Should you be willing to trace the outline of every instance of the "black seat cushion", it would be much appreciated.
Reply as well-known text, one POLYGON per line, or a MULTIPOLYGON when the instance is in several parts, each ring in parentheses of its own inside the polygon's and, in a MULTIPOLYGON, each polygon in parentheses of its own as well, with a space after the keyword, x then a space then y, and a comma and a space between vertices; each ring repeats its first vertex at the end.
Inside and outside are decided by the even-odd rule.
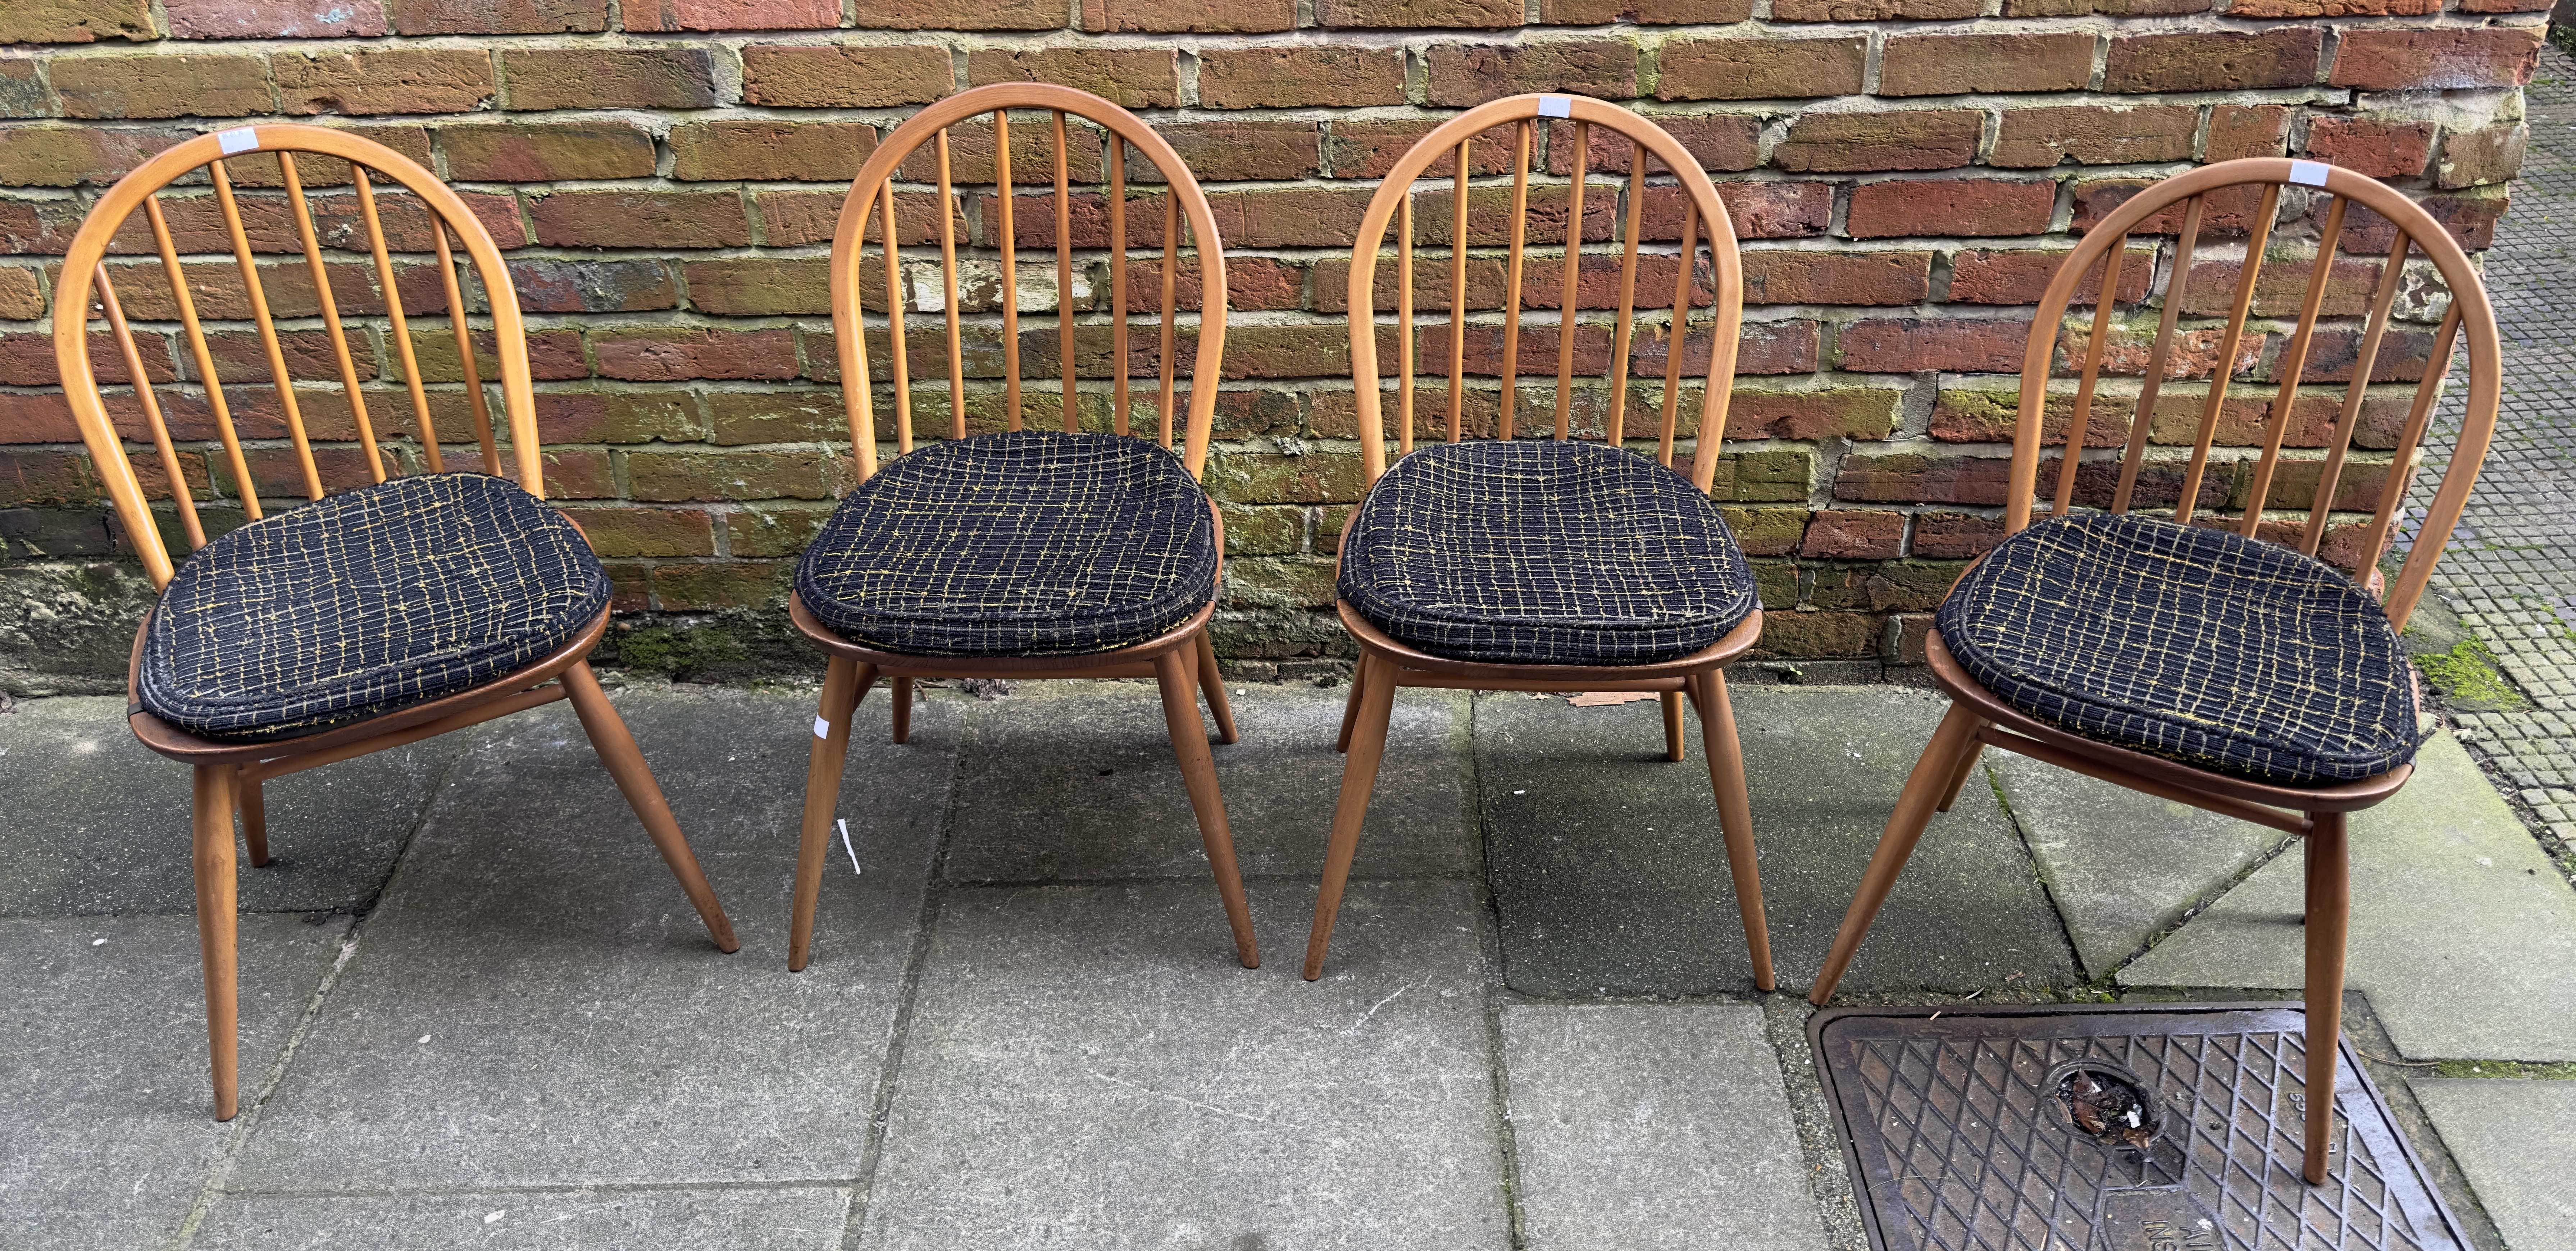
POLYGON ((2417 709, 2409 666, 2382 608, 2336 569, 2293 550, 2222 531, 2149 518, 2095 514, 2043 521, 2003 541, 1960 580, 1935 616, 1942 641, 1963 668, 1998 699, 2068 732, 2236 777, 2280 785, 2314 787, 2374 777, 2411 760, 2418 745, 2417 709))
POLYGON ((1709 647, 1758 607, 1753 572, 1711 500, 1678 473, 1634 453, 1596 443, 1550 439, 1439 444, 1405 455, 1379 479, 1348 523, 1342 543, 1337 589, 1344 602, 1391 638, 1434 656, 1494 663, 1605 666, 1645 664, 1677 659, 1709 647))
POLYGON ((505 479, 473 472, 400 478, 331 496, 221 535, 191 556, 165 589, 147 630, 137 691, 142 706, 164 721, 206 738, 249 741, 290 738, 447 696, 529 665, 564 646, 609 605, 610 580, 584 538, 565 517, 505 479))
POLYGON ((1214 599, 1219 566, 1215 523, 1206 494, 1176 456, 1147 440, 1108 434, 1021 431, 930 444, 889 462, 851 493, 809 544, 797 568, 796 589, 807 609, 829 629, 861 645, 907 655, 955 657, 1042 656, 1101 652, 1152 639, 1183 623, 1214 599))

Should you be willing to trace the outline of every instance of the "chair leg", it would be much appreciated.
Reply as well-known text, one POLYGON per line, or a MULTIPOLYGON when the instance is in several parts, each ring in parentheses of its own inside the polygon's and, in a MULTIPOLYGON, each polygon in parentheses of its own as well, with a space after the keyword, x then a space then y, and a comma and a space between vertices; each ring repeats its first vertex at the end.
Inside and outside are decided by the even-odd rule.
POLYGON ((1373 668, 1373 659, 1364 653, 1354 665, 1353 678, 1336 744, 1336 752, 1347 752, 1373 668))
POLYGON ((236 766, 220 765, 194 768, 192 830, 196 903, 200 932, 215 1118, 227 1122, 237 1115, 238 1081, 237 1034, 237 910, 233 788, 239 776, 236 766))
POLYGON ((261 782, 250 776, 251 765, 239 766, 235 781, 237 805, 241 820, 242 836, 247 848, 249 863, 254 867, 264 867, 270 863, 265 822, 264 799, 261 782))
POLYGON ((1686 748, 1683 727, 1683 695, 1679 692, 1661 693, 1659 701, 1663 719, 1667 761, 1680 762, 1686 758, 1686 748))
POLYGON ((1981 758, 1984 744, 1979 742, 1963 757, 1947 785, 1937 811, 1945 813, 1951 810, 1981 758))
POLYGON ((1303 971, 1305 980, 1319 978, 1355 852, 1356 844, 1383 755, 1399 673, 1392 662, 1368 657, 1364 663, 1365 687, 1354 708, 1345 771, 1336 808, 1303 971))
POLYGON ((908 743, 914 692, 914 679, 907 676, 898 676, 892 679, 892 741, 899 745, 908 743))
POLYGON ((1196 639, 1196 676, 1218 730, 1218 742, 1233 745, 1240 739, 1211 640, 1207 631, 1202 629, 1196 639))
MULTIPOLYGON (((1758 869, 1740 742, 1723 673, 1714 669, 1696 680, 1705 747, 1722 830, 1757 989, 1767 993, 1776 989, 1776 978, 1767 933, 1767 922, 1758 869)), ((1667 710, 1678 708, 1678 695, 1666 695, 1667 710)))
POLYGON ((1953 703, 1910 776, 1842 924, 1829 955, 1808 998, 1820 1008, 1827 1003, 1930 818, 1940 791, 1957 769, 1959 760, 1976 744, 1977 716, 1953 703))
POLYGON ((1259 967, 1258 949, 1206 734, 1199 716, 1190 663, 1177 648, 1155 658, 1154 665, 1169 732, 1242 965, 1247 968, 1259 967))
POLYGON ((729 953, 738 950, 739 942, 632 737, 585 661, 575 663, 562 673, 561 680, 592 745, 633 808, 721 951, 729 953))
POLYGON ((2322 1184, 2327 1178, 2334 1132, 2334 1108, 2338 1077, 2340 1025, 2350 896, 2346 813, 2311 813, 2312 826, 2304 849, 2305 887, 2305 1113, 2303 1177, 2310 1184, 2322 1184))
POLYGON ((808 962, 821 880, 836 803, 844 771, 853 713, 876 678, 876 668, 836 655, 829 662, 818 714, 820 721, 810 755, 793 905, 789 969, 800 972, 808 962))

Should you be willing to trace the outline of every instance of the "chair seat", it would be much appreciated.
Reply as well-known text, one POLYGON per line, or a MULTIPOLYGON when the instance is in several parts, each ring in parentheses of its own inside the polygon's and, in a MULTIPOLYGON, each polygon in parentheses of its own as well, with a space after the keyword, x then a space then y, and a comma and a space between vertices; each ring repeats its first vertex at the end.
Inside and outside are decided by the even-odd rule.
POLYGON ((1407 454, 1381 476, 1345 528, 1338 581, 1339 597, 1389 637, 1429 654, 1459 660, 1510 664, 1622 666, 1670 661, 1706 649, 1758 608, 1753 572, 1711 500, 1683 476, 1646 458, 1597 443, 1550 439, 1439 444, 1407 454))
POLYGON ((2409 666, 2382 608, 2338 570, 2293 550, 2226 532, 2148 518, 2096 514, 2042 521, 2003 541, 1959 581, 1935 617, 1943 643, 1966 671, 2001 701, 2072 734, 2254 781, 2296 787, 2333 785, 2377 776, 2411 760, 2418 745, 2417 708, 2409 666))
POLYGON ((948 441, 919 448, 886 464, 844 500, 808 546, 797 568, 796 591, 809 612, 832 631, 863 646, 901 654, 940 657, 1058 656, 1106 652, 1155 638, 1188 620, 1215 598, 1219 566, 1216 525, 1205 492, 1176 456, 1147 440, 1107 434, 1022 431, 948 441))
POLYGON ((292 738, 441 698, 525 667, 560 649, 609 606, 610 580, 581 533, 563 516, 505 479, 473 472, 400 478, 334 495, 219 536, 190 557, 165 589, 146 634, 136 693, 142 705, 161 720, 205 738, 242 741, 292 738))

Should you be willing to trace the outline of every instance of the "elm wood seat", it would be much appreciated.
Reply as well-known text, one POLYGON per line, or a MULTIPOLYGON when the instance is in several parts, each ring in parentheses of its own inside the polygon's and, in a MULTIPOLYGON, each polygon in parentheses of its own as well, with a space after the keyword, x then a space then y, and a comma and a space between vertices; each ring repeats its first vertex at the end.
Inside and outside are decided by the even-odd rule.
POLYGON ((102 196, 71 243, 54 296, 53 339, 67 400, 124 530, 163 599, 138 631, 129 678, 129 727, 152 750, 194 766, 192 831, 216 1118, 230 1120, 238 1110, 235 813, 253 866, 269 863, 262 783, 569 697, 590 739, 721 951, 739 944, 632 738, 582 658, 607 626, 606 578, 574 523, 545 505, 525 337, 509 275, 489 234, 454 193, 400 153, 342 131, 282 124, 239 128, 188 140, 145 162, 102 196), (162 192, 202 169, 211 192, 169 195, 177 210, 220 221, 270 378, 258 389, 220 378, 194 293, 225 289, 184 269, 162 192), (331 344, 336 390, 292 373, 235 180, 282 187, 275 218, 291 220, 311 285, 309 300, 331 344), (434 270, 455 341, 461 385, 426 384, 406 315, 420 271, 434 270), (507 482, 451 244, 451 233, 482 283, 516 482, 507 482), (217 448, 181 447, 155 379, 170 377, 174 341, 193 370, 168 395, 208 415, 217 448), (375 354, 352 348, 340 301, 360 315, 382 315, 400 389, 369 390, 375 354), (245 525, 212 539, 199 505, 208 463, 221 466, 245 525), (305 178, 352 191, 333 198, 348 253, 326 260, 305 178), (439 415, 470 423, 481 472, 447 472, 439 415), (331 495, 308 416, 356 446, 333 464, 334 479, 363 473, 364 483, 331 495), (307 502, 271 517, 253 461, 279 466, 307 502), (236 402, 280 417, 286 447, 258 448, 232 416, 236 402), (128 454, 128 440, 151 445, 170 510, 156 511, 128 454), (172 324, 137 333, 117 292, 122 279, 133 308, 172 324), (378 435, 406 406, 418 433, 411 440, 378 435), (174 570, 165 528, 196 554, 174 570), (109 326, 102 343, 89 334, 93 306, 109 326), (95 355, 108 364, 116 389, 103 389, 95 355), (154 259, 104 263, 112 249, 154 259))
POLYGON ((790 619, 830 655, 809 766, 789 955, 790 970, 806 966, 854 708, 879 678, 891 680, 893 740, 906 742, 916 678, 1154 678, 1169 730, 1241 964, 1256 968, 1259 956, 1197 698, 1203 691, 1223 743, 1237 738, 1207 632, 1221 572, 1222 524, 1200 484, 1212 425, 1227 308, 1222 265, 1204 264, 1185 419, 1180 419, 1179 361, 1189 333, 1178 319, 1177 270, 1223 252, 1212 208, 1170 146, 1131 113, 1100 97, 1052 84, 1016 83, 975 88, 920 110, 873 151, 845 199, 831 255, 830 292, 850 436, 860 481, 800 559, 790 619), (1132 149, 1160 170, 1159 275, 1156 438, 1131 437, 1130 196, 1125 167, 1132 149), (1025 430, 1021 312, 1024 299, 1054 302, 1057 433, 1025 430), (981 214, 999 296, 961 280, 958 146, 994 189, 981 214), (1105 215, 1105 237, 1083 239, 1105 261, 1107 317, 1077 309, 1074 173, 1107 166, 1099 201, 1083 197, 1084 231, 1105 215), (946 354, 947 441, 915 449, 910 355, 917 347, 946 354), (1046 159, 1020 165, 1050 172, 1053 195, 1015 195, 1011 110, 1042 111, 1046 159), (1021 221, 1053 231, 1054 290, 1022 286, 1021 221), (968 333, 998 338, 1000 390, 969 390, 968 333), (876 409, 891 405, 896 456, 880 468, 876 409), (969 437, 969 404, 997 409, 1003 430, 969 437), (907 313, 939 312, 945 341, 907 332, 907 313), (897 203, 927 200, 936 228, 900 217, 897 203), (1197 255, 1181 253, 1184 224, 1197 255))
POLYGON ((1684 701, 1696 708, 1756 986, 1775 986, 1739 746, 1722 667, 1755 644, 1763 626, 1750 569, 1711 500, 1737 350, 1743 284, 1730 220, 1699 163, 1651 120, 1589 98, 1534 94, 1489 103, 1443 123, 1396 162, 1362 219, 1349 276, 1353 373, 1368 492, 1342 533, 1336 609, 1361 651, 1339 742, 1348 755, 1302 973, 1319 978, 1385 745, 1395 688, 1407 686, 1544 691, 1645 691, 1659 694, 1669 761, 1682 760, 1684 701), (1533 328, 1534 356, 1554 340, 1554 439, 1513 442, 1523 316, 1534 133, 1543 118, 1571 177, 1541 190, 1562 214, 1554 325, 1533 328), (1415 182, 1446 158, 1445 219, 1447 324, 1416 332, 1415 182), (1593 160, 1627 162, 1614 286, 1582 282, 1585 174, 1593 160), (1653 459, 1624 448, 1630 362, 1660 352, 1664 372, 1653 459), (1577 341, 1607 343, 1601 444, 1573 442, 1577 341), (1415 450, 1418 352, 1447 357, 1445 443, 1415 450), (1674 472, 1686 358, 1707 351, 1691 474, 1674 472), (1506 243, 1501 307, 1484 315, 1466 275, 1470 249, 1506 243), (1465 442, 1470 355, 1494 380, 1495 441, 1465 442), (1678 248, 1644 251, 1643 202, 1652 193, 1679 201, 1678 248), (1478 169, 1511 179, 1501 237, 1471 228, 1470 201, 1502 193, 1473 183, 1478 169), (1388 467, 1378 358, 1384 333, 1399 356, 1393 386, 1399 459, 1388 467), (1509 125, 1508 165, 1477 155, 1479 135, 1509 125), (1390 223, 1396 233, 1394 299, 1385 296, 1378 271, 1390 223), (1703 333, 1689 323, 1702 298, 1713 313, 1703 333), (1654 272, 1641 320, 1639 278, 1654 272), (1651 161, 1673 181, 1650 184, 1651 161), (1616 289, 1613 302, 1583 293, 1616 289), (1697 233, 1706 227, 1705 272, 1697 233))
POLYGON ((1826 1004, 1934 811, 1948 809, 1988 745, 2305 838, 2306 1090, 2302 1174, 2312 1184, 2326 1180, 2334 1143, 2336 1073, 2348 908, 2347 815, 2386 800, 2411 776, 2418 709, 2396 641, 2466 503, 2493 431, 2501 379, 2497 330, 2483 289, 2463 250, 2422 207, 2372 179, 2312 162, 2260 157, 2208 165, 2148 187, 2103 218, 2065 259, 2038 307, 2025 356, 2001 543, 1959 579, 1926 641, 1930 671, 1954 702, 1910 776, 1809 999, 1826 1004), (2127 515, 2139 495, 2150 421, 2128 420, 2124 446, 2084 459, 2098 424, 2154 413, 2171 364, 2206 207, 2236 217, 2259 188, 2215 362, 2229 363, 2209 385, 2170 521, 2127 515), (2394 228, 2346 369, 2349 382, 2321 455, 2285 477, 2283 449, 2302 383, 2335 377, 2309 355, 2351 205, 2394 228), (2352 565, 2374 572, 2412 478, 2415 452, 2464 331, 2469 388, 2451 463, 2382 607, 2343 574, 2320 562, 2338 504, 2372 510, 2335 534, 2352 565), (2374 379, 2404 380, 2405 357, 2380 358, 2410 254, 2429 262, 2449 300, 2400 431, 2375 483, 2356 472, 2356 431, 2374 379), (2124 255, 2133 235, 2174 235, 2159 327, 2127 413, 2094 411, 2124 255), (2318 226, 2299 312, 2279 355, 2239 353, 2270 238, 2285 201, 2318 226), (2230 385, 2244 358, 2272 372, 2259 456, 2226 464, 2247 507, 2237 519, 2194 519, 2230 385), (2070 300, 2099 268, 2102 294, 2084 348, 2067 353, 2078 387, 2060 420, 2049 382, 2070 300), (2060 452, 2048 521, 2030 521, 2051 426, 2060 452), (2108 514, 2072 512, 2080 479, 2108 514))

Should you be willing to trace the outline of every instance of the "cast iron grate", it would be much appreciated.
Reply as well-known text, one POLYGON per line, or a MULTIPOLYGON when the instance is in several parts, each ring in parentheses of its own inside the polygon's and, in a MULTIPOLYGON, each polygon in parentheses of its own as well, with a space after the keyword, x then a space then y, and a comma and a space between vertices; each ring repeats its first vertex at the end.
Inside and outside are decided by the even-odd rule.
POLYGON ((2467 1245, 2348 1047, 2344 1047, 2337 1133, 2328 1183, 2310 1188, 2299 1177, 2303 1107, 2302 1011, 2277 1005, 2121 1006, 2090 1008, 1832 1009, 1811 1018, 1809 1036, 1875 1251, 2305 1251, 2309 1248, 2467 1251, 2467 1245))

